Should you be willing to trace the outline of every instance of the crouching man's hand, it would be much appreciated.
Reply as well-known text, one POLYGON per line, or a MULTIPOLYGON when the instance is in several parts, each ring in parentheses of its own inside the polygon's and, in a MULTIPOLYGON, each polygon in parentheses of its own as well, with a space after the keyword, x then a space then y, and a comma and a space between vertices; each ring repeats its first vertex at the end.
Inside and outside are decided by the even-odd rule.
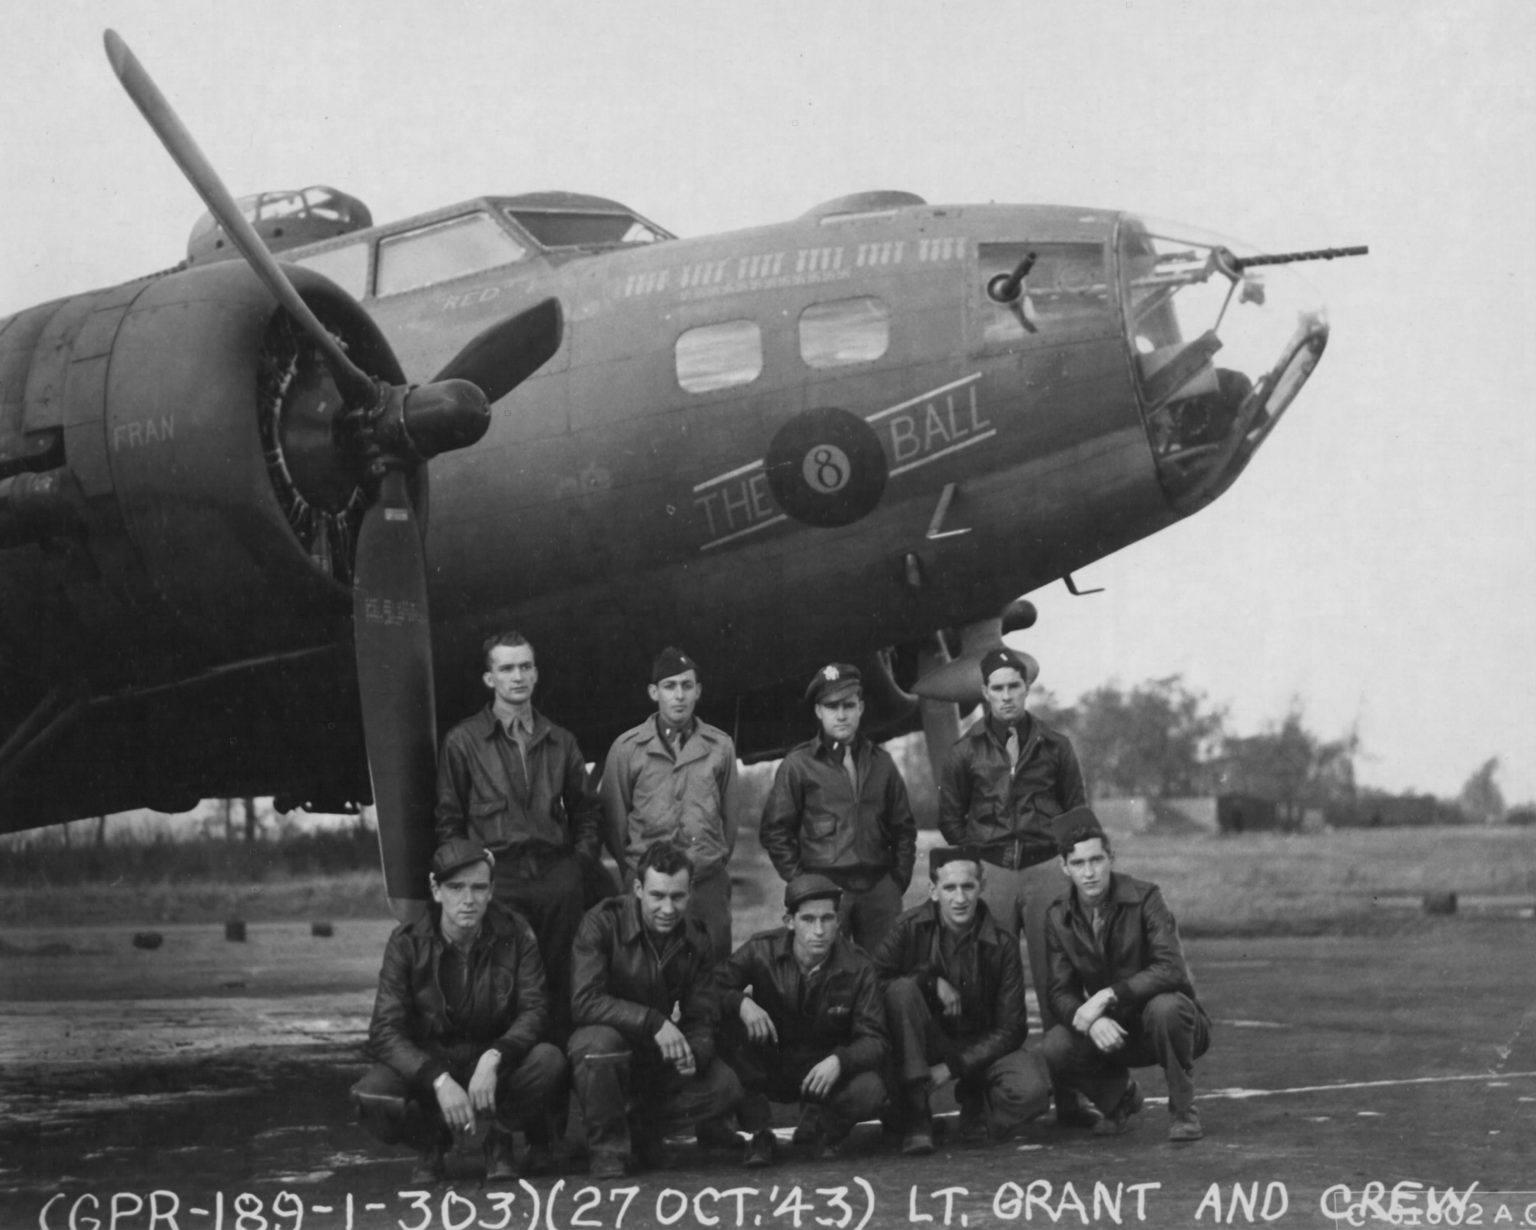
POLYGON ((459 1132, 473 1132, 475 1125, 475 1114, 471 1099, 462 1086, 450 1076, 444 1075, 434 1086, 434 1091, 445 1122, 450 1129, 459 1132))
POLYGON ((482 1055, 471 1078, 468 1090, 468 1097, 474 1111, 492 1115, 495 1109, 495 1094, 500 1062, 500 1053, 492 1048, 482 1055))
POLYGON ((758 1044, 778 1043, 776 1028, 769 1013, 758 1005, 750 997, 744 997, 741 1002, 739 1014, 751 1042, 758 1044))
POLYGON ((1073 1018, 1073 1028, 1080 1033, 1088 1033, 1092 1023, 1102 1017, 1115 1000, 1112 988, 1104 988, 1095 994, 1078 1009, 1073 1018))
POLYGON ((1100 1017, 1092 1023, 1088 1031, 1089 1037, 1101 1052, 1111 1053, 1119 1049, 1125 1044, 1127 1037, 1126 1031, 1115 1021, 1108 1017, 1100 1017))
POLYGON ((841 1063, 837 1055, 829 1055, 810 1069, 802 1082, 801 1091, 807 1096, 820 1100, 830 1095, 841 1074, 841 1063))
POLYGON ((695 1069, 695 1062, 693 1054, 685 1036, 672 1021, 667 1020, 653 1037, 664 1060, 672 1065, 681 1075, 691 1075, 695 1069))

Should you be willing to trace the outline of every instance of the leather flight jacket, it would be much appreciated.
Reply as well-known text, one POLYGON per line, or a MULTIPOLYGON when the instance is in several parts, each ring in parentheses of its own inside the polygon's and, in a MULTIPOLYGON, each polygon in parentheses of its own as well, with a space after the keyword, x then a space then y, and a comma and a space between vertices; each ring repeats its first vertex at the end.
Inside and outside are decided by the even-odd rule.
POLYGON ((702 920, 684 915, 673 934, 661 940, 645 931, 638 898, 629 893, 603 900, 586 913, 576 933, 572 954, 572 1001, 573 1025, 608 1025, 654 1057, 656 1032, 672 1017, 674 1004, 682 1005, 678 1027, 687 1039, 700 1071, 714 1058, 719 1020, 718 1000, 710 976, 712 965, 708 932, 702 920))
POLYGON ((1188 996, 1200 1010, 1175 921, 1157 885, 1114 872, 1105 899, 1105 919, 1101 937, 1094 937, 1091 913, 1083 909, 1075 887, 1049 908, 1046 927, 1051 1009, 1059 1021, 1069 1024, 1085 1001, 1104 987, 1114 987, 1115 1002, 1108 1014, 1124 1025, 1136 1022, 1145 1003, 1159 993, 1178 992, 1188 996))
POLYGON ((787 882, 802 872, 889 874, 903 892, 911 881, 916 847, 916 826, 905 786, 889 752, 858 734, 851 744, 858 771, 857 796, 841 757, 835 758, 828 741, 820 734, 790 750, 778 768, 760 820, 760 841, 782 879, 787 882))
POLYGON ((975 949, 974 974, 945 960, 942 942, 944 927, 937 903, 930 901, 903 913, 872 956, 882 984, 900 977, 911 977, 923 991, 935 1023, 953 1044, 947 1061, 957 1079, 985 1071, 992 1063, 1023 1046, 1028 1032, 1022 963, 1017 939, 1002 930, 979 900, 968 941, 975 949), (959 994, 962 1006, 958 1021, 945 1015, 935 987, 942 976, 959 994))
POLYGON ((498 1050, 505 1064, 519 1064, 546 1030, 550 1019, 545 973, 533 932, 521 917, 493 906, 486 914, 466 956, 469 997, 467 1011, 453 1016, 441 980, 441 965, 448 943, 439 930, 440 909, 434 905, 421 919, 397 927, 386 945, 368 1037, 368 1053, 403 1076, 420 1096, 430 1094, 433 1080, 450 1069, 440 1056, 445 1049, 498 1050))
POLYGON ((979 845, 984 861, 1008 869, 1024 869, 1057 856, 1051 821, 1056 816, 1087 802, 1082 773, 1070 739, 1028 714, 1019 727, 1021 745, 1018 763, 1010 768, 1005 729, 989 715, 953 744, 941 774, 939 828, 948 845, 979 845))
POLYGON ((596 861, 599 854, 600 805, 575 737, 534 710, 534 727, 526 750, 526 770, 517 746, 489 706, 454 727, 445 738, 438 767, 435 824, 437 844, 457 835, 475 839, 499 856, 518 853, 524 846, 529 854, 574 853, 596 861))
POLYGON ((890 1052, 884 1006, 874 968, 868 957, 843 936, 838 934, 823 964, 809 976, 801 970, 793 951, 793 933, 785 927, 755 934, 715 969, 714 982, 719 994, 719 1010, 726 1020, 738 1019, 745 988, 752 987, 752 999, 771 1016, 778 1036, 778 1053, 786 1067, 837 1055, 844 1079, 866 1071, 881 1072, 890 1052))

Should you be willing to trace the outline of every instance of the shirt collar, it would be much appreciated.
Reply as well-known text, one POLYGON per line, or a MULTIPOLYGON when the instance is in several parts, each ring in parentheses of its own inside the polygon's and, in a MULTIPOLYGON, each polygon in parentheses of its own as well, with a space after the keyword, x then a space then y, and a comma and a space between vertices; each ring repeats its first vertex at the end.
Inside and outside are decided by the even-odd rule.
MULTIPOLYGON (((509 738, 514 737, 513 731, 504 725, 495 712, 494 702, 490 702, 481 712, 483 727, 482 734, 488 739, 503 733, 509 738)), ((516 723, 530 741, 537 736, 547 724, 542 715, 534 708, 530 706, 527 718, 516 723)))
POLYGON ((816 737, 817 752, 836 763, 843 763, 843 747, 853 749, 856 757, 862 737, 862 732, 856 732, 854 738, 846 743, 834 740, 827 736, 826 731, 819 731, 816 737))
POLYGON ((517 714, 509 721, 501 723, 508 735, 515 737, 519 731, 526 736, 532 736, 536 728, 536 721, 531 709, 525 714, 517 714))
POLYGON ((690 718, 685 727, 674 727, 665 722, 658 711, 654 716, 654 728, 662 738, 675 737, 674 746, 681 747, 695 732, 698 724, 696 716, 690 718))
POLYGON ((989 711, 985 720, 985 727, 1000 745, 1006 746, 1010 729, 1017 730, 1021 746, 1027 742, 1033 730, 1033 719, 1028 710, 1013 727, 995 718, 989 711))

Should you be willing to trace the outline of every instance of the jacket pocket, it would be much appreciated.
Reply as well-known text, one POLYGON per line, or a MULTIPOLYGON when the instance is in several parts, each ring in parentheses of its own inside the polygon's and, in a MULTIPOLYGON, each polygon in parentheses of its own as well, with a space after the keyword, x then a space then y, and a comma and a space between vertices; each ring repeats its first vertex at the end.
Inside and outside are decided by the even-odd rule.
POLYGON ((488 844, 493 844, 504 838, 506 804, 500 799, 482 800, 472 799, 466 809, 467 825, 470 836, 488 844))
POLYGON ((836 831, 836 816, 821 810, 814 810, 807 813, 802 820, 802 832, 805 837, 818 840, 829 840, 836 831))

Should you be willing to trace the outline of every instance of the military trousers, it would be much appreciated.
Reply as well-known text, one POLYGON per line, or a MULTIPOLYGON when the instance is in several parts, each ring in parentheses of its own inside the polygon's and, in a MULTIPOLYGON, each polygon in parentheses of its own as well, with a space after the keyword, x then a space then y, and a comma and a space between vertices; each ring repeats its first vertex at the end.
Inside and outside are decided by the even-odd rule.
MULTIPOLYGON (((1020 1124, 1045 1112, 1051 1104, 1051 1086, 1044 1056, 1038 1051, 1026 1051, 1021 1047, 997 1058, 985 1068, 962 1076, 956 1072, 956 1099, 962 1107, 977 1106, 984 1110, 988 1129, 996 1138, 1005 1135, 1020 1124)), ((884 990, 888 1025, 892 1037, 896 1070, 892 1083, 906 1090, 918 1085, 928 1090, 932 1065, 949 1062, 970 1039, 949 1032, 923 990, 913 978, 895 978, 884 990)))
POLYGON ((549 1036, 561 1043, 569 1031, 571 954, 576 932, 584 913, 583 870, 574 852, 541 849, 536 852, 514 849, 498 856, 493 871, 493 897, 498 906, 517 911, 534 931, 547 979, 551 1020, 549 1036))
MULTIPOLYGON (((386 1064, 375 1064, 349 1091, 361 1124, 384 1144, 406 1144, 420 1151, 441 1140, 448 1132, 435 1093, 414 1088, 404 1076, 386 1064)), ((502 1062, 497 1076, 494 1122, 503 1131, 542 1125, 545 1115, 566 1099, 566 1062, 558 1048, 543 1042, 535 1044, 517 1065, 502 1062)), ((423 1048, 447 1065, 450 1076, 468 1091, 470 1079, 486 1046, 430 1046, 423 1048)))
POLYGON ((697 872, 692 883, 687 911, 688 915, 697 918, 705 924, 709 938, 711 959, 716 962, 728 958, 733 950, 731 909, 732 885, 728 865, 721 863, 697 872))
POLYGON ((1185 1113, 1194 1106, 1193 1062, 1207 1051, 1210 1039, 1210 1021, 1199 1004, 1180 992, 1171 992, 1153 996, 1129 1023, 1116 1017, 1128 1035, 1125 1045, 1115 1052, 1103 1053, 1091 1039, 1065 1024, 1055 1026, 1044 1040, 1043 1049, 1054 1082, 1082 1092, 1106 1116, 1114 1111, 1128 1084, 1131 1068, 1159 1065, 1164 1071, 1169 1097, 1169 1110, 1175 1114, 1185 1113))
POLYGON ((572 1080, 582 1112, 590 1155, 608 1154, 629 1157, 633 1132, 660 1133, 675 1125, 691 1125, 732 1112, 743 1094, 735 1072, 715 1058, 691 1075, 683 1075, 651 1046, 634 1046, 620 1031, 604 1025, 577 1026, 567 1044, 572 1080))
POLYGON ((1015 937, 1022 937, 1025 947, 1025 963, 1030 985, 1034 988, 1042 1023, 1042 1033, 1047 1033, 1057 1023, 1049 1005, 1049 967, 1046 949, 1046 918, 1050 905, 1066 893, 1071 884, 1054 858, 1022 869, 1007 869, 991 863, 985 863, 982 898, 996 922, 1015 937))
POLYGON ((881 1076, 874 1072, 844 1073, 827 1096, 820 1098, 809 1097, 800 1088, 806 1076, 826 1055, 792 1052, 784 1053, 775 1045, 740 1041, 725 1052, 725 1058, 739 1079, 744 1093, 737 1112, 741 1128, 751 1134, 771 1126, 771 1102, 800 1103, 821 1107, 821 1124, 828 1140, 836 1141, 847 1135, 858 1122, 877 1116, 887 1103, 887 1091, 881 1076))

